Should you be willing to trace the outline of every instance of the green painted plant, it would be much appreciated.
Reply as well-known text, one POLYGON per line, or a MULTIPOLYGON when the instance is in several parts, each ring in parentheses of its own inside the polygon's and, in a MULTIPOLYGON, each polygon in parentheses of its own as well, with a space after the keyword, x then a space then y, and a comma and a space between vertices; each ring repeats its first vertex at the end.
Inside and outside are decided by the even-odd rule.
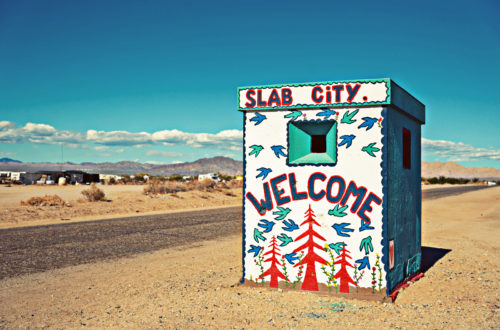
POLYGON ((359 285, 358 284, 360 280, 361 280, 363 276, 365 271, 363 270, 359 272, 358 273, 358 269, 357 265, 355 265, 354 272, 354 280, 356 287, 356 291, 357 293, 359 289, 359 285))
POLYGON ((375 266, 377 267, 379 275, 378 284, 378 291, 381 292, 382 280, 382 269, 380 263, 380 257, 377 253, 376 256, 376 261, 375 266))
POLYGON ((298 267, 298 272, 296 278, 296 280, 292 282, 292 288, 295 288, 297 284, 301 282, 303 275, 303 269, 304 267, 302 261, 304 254, 302 251, 298 258, 299 268, 298 267))
POLYGON ((264 249, 262 248, 259 253, 256 259, 254 259, 254 261, 259 268, 260 270, 260 275, 255 279, 255 283, 258 284, 258 282, 260 279, 262 287, 264 284, 264 275, 263 258, 262 256, 264 249))
POLYGON ((285 277, 285 283, 286 287, 289 287, 290 285, 290 281, 289 276, 287 272, 286 263, 285 257, 283 256, 282 255, 281 262, 283 266, 282 268, 283 270, 283 274, 285 277))
POLYGON ((338 292, 338 288, 337 281, 334 275, 335 275, 335 257, 333 253, 333 251, 329 246, 328 244, 325 244, 324 248, 325 252, 329 254, 331 262, 330 261, 327 265, 331 268, 329 272, 326 266, 325 268, 325 265, 321 265, 321 269, 323 273, 327 278, 327 284, 329 292, 331 292, 332 285, 334 287, 336 292, 338 292))
POLYGON ((372 294, 376 293, 375 292, 375 289, 377 284, 376 275, 376 267, 374 267, 376 266, 372 267, 372 273, 371 271, 372 279, 372 294))

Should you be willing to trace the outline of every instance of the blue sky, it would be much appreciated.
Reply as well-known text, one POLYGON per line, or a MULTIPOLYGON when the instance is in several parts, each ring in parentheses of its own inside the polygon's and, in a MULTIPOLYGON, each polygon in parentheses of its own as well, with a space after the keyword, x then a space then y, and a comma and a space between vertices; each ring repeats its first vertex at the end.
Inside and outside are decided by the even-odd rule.
POLYGON ((220 155, 241 159, 242 114, 236 110, 236 87, 250 85, 389 77, 409 91, 427 106, 427 122, 423 129, 423 161, 454 161, 467 166, 486 166, 500 168, 500 137, 498 105, 500 66, 500 5, 497 0, 485 1, 352 2, 320 1, 61 1, 0 1, 0 156, 33 162, 47 161, 96 162, 130 160, 145 162, 170 163, 220 155))

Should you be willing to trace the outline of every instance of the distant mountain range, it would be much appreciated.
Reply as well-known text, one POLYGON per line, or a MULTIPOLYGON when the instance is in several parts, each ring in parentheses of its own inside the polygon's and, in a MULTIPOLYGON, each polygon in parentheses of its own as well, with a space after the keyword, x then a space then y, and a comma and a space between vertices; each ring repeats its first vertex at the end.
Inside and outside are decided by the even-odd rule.
POLYGON ((214 157, 212 158, 204 158, 191 162, 175 164, 155 164, 141 163, 130 161, 122 161, 114 163, 109 162, 101 163, 96 163, 86 162, 79 164, 69 162, 61 163, 24 163, 14 160, 12 161, 0 162, 0 170, 9 171, 17 171, 36 172, 42 170, 49 170, 53 171, 66 170, 79 170, 91 173, 124 174, 149 173, 153 175, 169 175, 173 174, 194 175, 215 172, 219 171, 224 174, 233 175, 242 174, 243 162, 226 157, 214 157))
POLYGON ((23 163, 20 161, 9 158, 7 158, 3 157, 5 158, 0 158, 0 163, 23 163))
POLYGON ((445 177, 466 178, 492 179, 496 180, 500 179, 500 169, 491 168, 485 167, 466 167, 461 165, 454 162, 428 162, 422 161, 422 177, 427 177, 425 178, 443 176, 445 177))
MULTIPOLYGON (((219 171, 224 174, 235 175, 243 173, 243 162, 226 157, 214 157, 212 158, 204 158, 191 162, 175 164, 151 164, 128 161, 97 163, 86 162, 79 164, 69 162, 63 163, 23 163, 17 160, 6 158, 0 158, 0 170, 35 172, 42 170, 81 170, 91 173, 124 174, 149 173, 153 175, 169 175, 173 174, 194 175, 219 171)), ((453 162, 423 162, 422 163, 422 177, 437 177, 442 176, 460 178, 500 179, 500 169, 481 167, 465 167, 453 162)))

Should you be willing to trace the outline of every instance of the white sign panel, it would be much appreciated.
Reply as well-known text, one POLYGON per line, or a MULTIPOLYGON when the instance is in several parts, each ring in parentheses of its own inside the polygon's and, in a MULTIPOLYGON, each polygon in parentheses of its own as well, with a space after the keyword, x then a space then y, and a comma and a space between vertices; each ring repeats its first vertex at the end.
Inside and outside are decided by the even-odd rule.
POLYGON ((378 80, 366 80, 339 82, 330 82, 299 84, 281 85, 257 87, 246 87, 238 89, 238 105, 240 110, 276 109, 285 108, 338 106, 355 105, 365 105, 386 104, 390 103, 390 79, 380 79, 378 80))

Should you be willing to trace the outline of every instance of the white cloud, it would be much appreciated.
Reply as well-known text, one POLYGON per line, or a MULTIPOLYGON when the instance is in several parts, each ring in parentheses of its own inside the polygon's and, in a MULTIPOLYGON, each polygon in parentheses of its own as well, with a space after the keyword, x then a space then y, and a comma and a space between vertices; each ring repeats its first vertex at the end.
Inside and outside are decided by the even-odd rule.
POLYGON ((165 130, 156 132, 152 134, 152 137, 155 142, 170 146, 183 144, 195 148, 213 148, 233 150, 241 150, 243 134, 241 130, 225 130, 216 134, 208 133, 187 133, 175 129, 173 130, 165 130))
POLYGON ((52 126, 44 124, 28 123, 23 127, 16 128, 14 124, 3 120, 0 124, 0 143, 18 143, 29 142, 37 144, 64 144, 69 147, 76 147, 84 141, 84 137, 82 133, 80 133, 68 130, 62 130, 58 131, 52 126))
POLYGON ((112 147, 104 146, 96 146, 92 148, 97 151, 104 151, 114 153, 123 153, 124 151, 124 149, 123 148, 119 149, 113 149, 112 147))
POLYGON ((422 149, 424 154, 433 155, 448 161, 469 161, 492 160, 500 160, 500 150, 491 148, 477 148, 460 142, 456 143, 456 142, 441 140, 433 140, 422 138, 422 149))
POLYGON ((25 134, 18 134, 21 132, 16 132, 16 130, 14 129, 6 129, 0 131, 0 143, 8 143, 10 144, 15 143, 19 143, 23 142, 25 134))
POLYGON ((44 131, 42 127, 41 130, 36 133, 28 133, 27 140, 32 143, 51 144, 63 144, 69 147, 77 147, 85 141, 84 136, 82 133, 66 130, 55 131, 49 134, 49 130, 44 131))
POLYGON ((50 125, 44 124, 27 123, 24 127, 24 130, 28 133, 35 136, 51 136, 55 134, 56 133, 56 129, 50 125))
MULTIPOLYGON (((68 147, 80 147, 96 145, 99 147, 112 147, 117 146, 141 148, 153 145, 180 146, 184 146, 194 148, 210 148, 223 150, 240 151, 242 147, 242 141, 243 133, 239 130, 224 130, 215 134, 211 133, 190 133, 181 131, 176 129, 159 131, 151 133, 145 132, 130 132, 122 130, 116 131, 99 131, 91 129, 86 132, 77 132, 70 130, 58 130, 51 125, 40 123, 28 123, 23 127, 16 127, 15 124, 9 121, 0 121, 0 143, 23 143, 27 142, 35 144, 63 144, 68 147)), ((148 155, 153 156, 177 157, 184 155, 165 151, 151 150, 148 155)), ((93 148, 98 151, 109 151, 112 149, 98 148, 93 148)))
POLYGON ((144 153, 148 156, 154 156, 173 157, 179 157, 183 156, 183 154, 178 152, 172 152, 160 150, 149 150, 144 153))
MULTIPOLYGON (((40 123, 27 123, 22 127, 18 127, 11 121, 0 121, 0 143, 33 143, 35 147, 38 144, 62 144, 67 147, 87 149, 91 148, 107 155, 124 152, 123 148, 118 149, 115 147, 130 147, 141 148, 155 145, 176 146, 182 146, 194 148, 208 148, 226 151, 225 155, 230 156, 227 152, 241 152, 243 135, 242 130, 224 130, 217 133, 188 133, 176 129, 159 131, 151 133, 145 132, 111 131, 99 131, 91 129, 86 132, 77 132, 70 130, 58 130, 51 125, 40 123)), ((500 160, 500 150, 492 148, 478 148, 464 143, 441 140, 433 140, 422 138, 422 148, 424 155, 431 156, 450 161, 467 161, 500 160)), ((148 156, 175 157, 186 156, 181 153, 161 150, 149 150, 144 153, 148 156)))
POLYGON ((0 143, 17 143, 22 142, 26 135, 26 133, 20 129, 15 129, 15 124, 9 121, 0 121, 0 143))
POLYGON ((86 140, 94 143, 109 146, 133 146, 139 144, 148 144, 152 143, 151 134, 144 132, 137 133, 133 133, 125 131, 111 131, 109 132, 92 130, 88 130, 86 136, 86 140))
POLYGON ((0 157, 11 156, 18 154, 15 152, 0 152, 0 157))
POLYGON ((175 129, 171 130, 165 130, 156 132, 152 134, 152 137, 155 142, 161 142, 165 144, 173 145, 181 143, 187 143, 192 135, 193 134, 183 132, 179 130, 175 129))
POLYGON ((0 121, 0 131, 15 127, 15 124, 9 121, 0 121))
POLYGON ((166 164, 164 162, 149 160, 151 161, 147 161, 144 163, 148 164, 155 165, 162 165, 166 164))

